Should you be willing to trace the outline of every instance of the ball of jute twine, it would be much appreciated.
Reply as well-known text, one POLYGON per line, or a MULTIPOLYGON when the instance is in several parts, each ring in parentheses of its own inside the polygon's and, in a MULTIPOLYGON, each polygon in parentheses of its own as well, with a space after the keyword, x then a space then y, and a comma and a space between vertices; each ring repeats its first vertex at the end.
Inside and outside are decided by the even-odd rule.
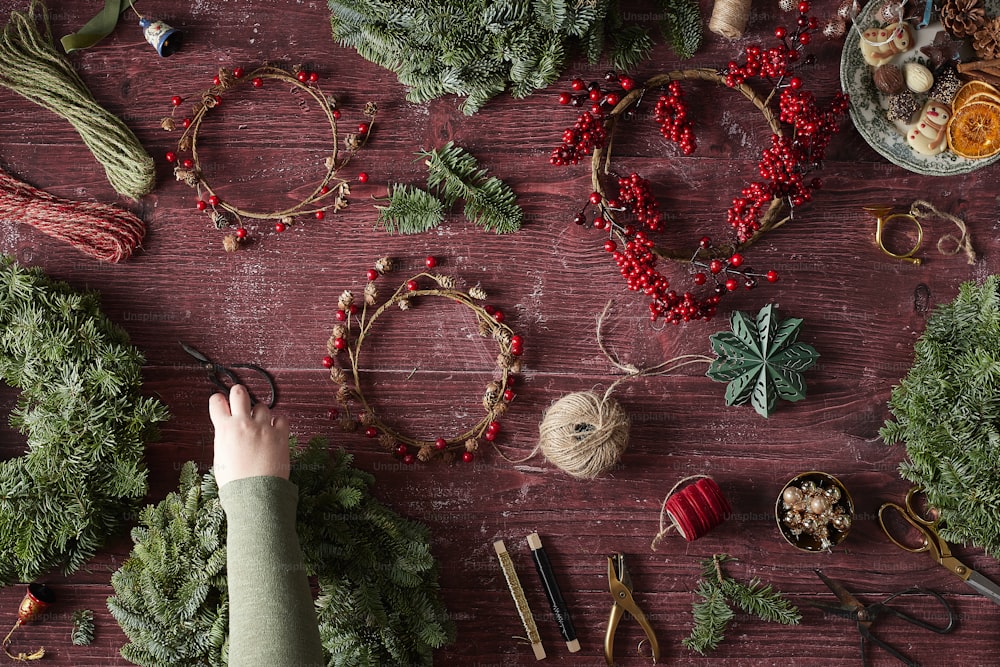
POLYGON ((618 464, 628 445, 630 422, 629 416, 617 401, 609 395, 610 389, 603 396, 593 391, 570 393, 559 399, 546 410, 540 423, 538 448, 545 458, 562 470, 578 479, 594 479, 618 464))
POLYGON ((599 347, 611 364, 627 374, 615 382, 602 394, 592 391, 572 393, 562 397, 545 411, 539 429, 539 442, 529 458, 539 451, 552 463, 572 476, 581 479, 593 479, 618 464, 628 445, 630 422, 628 414, 611 395, 619 383, 637 377, 652 375, 665 375, 691 364, 711 363, 712 358, 702 355, 682 355, 648 368, 639 368, 631 364, 621 362, 603 343, 602 326, 611 308, 610 299, 597 320, 596 336, 599 347))
POLYGON ((712 32, 730 39, 736 39, 742 36, 749 18, 751 0, 716 0, 709 23, 709 28, 712 32))

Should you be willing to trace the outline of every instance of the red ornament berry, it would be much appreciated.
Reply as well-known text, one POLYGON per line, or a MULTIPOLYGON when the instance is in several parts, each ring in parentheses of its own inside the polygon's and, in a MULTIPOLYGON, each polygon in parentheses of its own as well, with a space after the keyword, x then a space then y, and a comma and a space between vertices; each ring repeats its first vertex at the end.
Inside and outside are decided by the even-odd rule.
POLYGON ((353 303, 349 306, 348 310, 351 315, 353 315, 357 313, 358 309, 358 305, 353 303))
POLYGON ((600 204, 603 198, 600 192, 592 192, 589 196, 589 203, 596 205, 600 204))
POLYGON ((497 309, 492 315, 495 320, 499 323, 503 323, 505 316, 502 310, 497 309))
POLYGON ((378 437, 378 431, 374 426, 370 426, 365 429, 364 434, 367 438, 371 438, 372 439, 378 437))
POLYGON ((739 253, 735 253, 730 257, 729 262, 731 266, 735 268, 739 268, 743 264, 744 260, 743 256, 739 253))
POLYGON ((251 83, 254 88, 261 88, 263 85, 263 79, 259 77, 256 77, 252 79, 251 83))
POLYGON ((425 264, 426 268, 431 269, 435 268, 438 264, 438 260, 433 256, 427 256, 425 259, 425 264))
POLYGON ((435 441, 434 448, 438 450, 445 450, 448 444, 445 438, 438 437, 435 441))
POLYGON ((171 99, 171 104, 176 107, 176 106, 180 106, 183 102, 183 98, 179 96, 173 96, 171 99))
POLYGON ((509 402, 513 401, 517 394, 511 389, 506 389, 503 394, 504 401, 509 402))
POLYGON ((277 222, 276 224, 275 222, 274 228, 277 233, 281 233, 285 231, 286 231, 287 227, 285 223, 281 222, 277 222))
POLYGON ((334 365, 334 359, 330 356, 324 356, 322 360, 322 365, 326 368, 332 368, 334 365))
POLYGON ((307 82, 309 77, 309 73, 304 70, 299 70, 296 75, 297 80, 301 82, 307 82))
POLYGON ((177 157, 176 153, 170 151, 165 154, 165 159, 168 163, 172 163, 176 162, 177 158, 177 157))
POLYGON ((358 175, 358 181, 363 184, 367 183, 369 179, 369 174, 366 172, 360 172, 358 175))
POLYGON ((363 135, 369 134, 370 126, 368 123, 363 122, 358 124, 358 134, 363 135))
POLYGON ((217 75, 213 77, 213 85, 217 86, 220 85, 221 81, 220 77, 217 75))
POLYGON ((335 407, 328 408, 327 417, 332 420, 336 420, 339 416, 339 410, 335 407))
POLYGON ((193 168, 194 164, 193 160, 189 159, 184 159, 182 162, 182 166, 187 169, 189 169, 193 168))
POLYGON ((491 442, 495 440, 497 436, 497 432, 494 432, 486 431, 483 436, 486 440, 491 442))
POLYGON ((462 453, 462 461, 466 463, 471 463, 475 458, 472 452, 467 451, 462 453))
POLYGON ((512 346, 519 346, 523 345, 523 340, 522 336, 514 334, 511 338, 511 342, 512 346))
POLYGON ((787 33, 786 27, 780 26, 775 29, 774 34, 777 39, 784 39, 787 33))
POLYGON ((610 252, 615 252, 617 249, 617 243, 613 240, 609 239, 604 242, 604 247, 605 251, 610 252))
POLYGON ((406 286, 409 291, 416 291, 420 288, 416 280, 407 280, 406 286))
POLYGON ((570 93, 566 92, 559 93, 559 104, 564 105, 568 105, 572 101, 573 97, 570 93))
POLYGON ((348 319, 347 312, 339 308, 335 313, 335 320, 339 322, 343 322, 348 319))
POLYGON ((341 111, 338 109, 334 109, 336 110, 333 110, 332 114, 335 120, 339 120, 341 117, 341 111))
POLYGON ((711 245, 711 239, 707 236, 703 236, 699 241, 699 247, 703 249, 708 249, 711 245))
POLYGON ((413 465, 417 461, 416 457, 412 454, 407 454, 402 458, 402 462, 406 465, 413 465))
POLYGON ((318 220, 323 220, 325 217, 325 211, 321 210, 315 213, 315 218, 318 220))
POLYGON ((778 282, 779 276, 777 272, 773 270, 769 270, 766 275, 767 282, 773 283, 778 282))
POLYGON ((577 78, 571 81, 571 86, 572 90, 577 91, 581 91, 585 89, 586 85, 582 79, 577 78))
POLYGON ((724 266, 722 261, 717 259, 712 259, 709 264, 709 270, 714 274, 718 274, 723 270, 724 266))
POLYGON ((619 78, 619 82, 623 90, 627 91, 631 91, 636 85, 635 80, 627 76, 623 76, 619 78))
POLYGON ((238 239, 243 240, 247 238, 248 233, 247 228, 241 227, 236 230, 235 234, 238 239))
POLYGON ((213 194, 209 196, 208 203, 213 206, 213 207, 218 205, 220 201, 218 196, 213 194))
POLYGON ((366 273, 366 277, 369 282, 375 281, 379 276, 379 272, 375 269, 369 269, 366 273))
POLYGON ((189 128, 192 123, 192 119, 190 118, 185 117, 182 121, 182 125, 185 129, 189 128))
POLYGON ((204 211, 207 207, 207 203, 203 200, 198 200, 196 203, 196 208, 200 211, 204 211))
POLYGON ((701 272, 697 272, 699 273, 694 274, 693 280, 696 285, 703 285, 707 282, 707 278, 705 274, 701 272))
POLYGON ((319 78, 319 77, 318 73, 313 71, 314 72, 309 72, 309 74, 308 79, 310 83, 314 83, 318 82, 319 78))
POLYGON ((241 67, 235 67, 232 72, 233 76, 238 79, 243 77, 244 73, 245 73, 243 68, 241 67))
POLYGON ((617 105, 620 101, 620 96, 615 93, 609 93, 606 97, 607 104, 613 107, 617 105))
POLYGON ((344 350, 347 346, 347 342, 345 338, 341 337, 338 337, 334 339, 333 347, 334 345, 335 350, 340 351, 344 350))
POLYGON ((497 421, 492 421, 487 425, 486 432, 488 433, 492 432, 493 433, 498 433, 500 430, 500 423, 497 421))
POLYGON ((397 445, 395 450, 397 455, 401 457, 405 457, 405 455, 409 453, 409 449, 407 445, 403 443, 397 445))
POLYGON ((810 7, 809 2, 803 1, 798 3, 798 10, 800 14, 808 14, 810 7))
POLYGON ((725 281, 725 286, 727 290, 731 292, 736 290, 739 286, 738 281, 734 278, 730 278, 725 281))

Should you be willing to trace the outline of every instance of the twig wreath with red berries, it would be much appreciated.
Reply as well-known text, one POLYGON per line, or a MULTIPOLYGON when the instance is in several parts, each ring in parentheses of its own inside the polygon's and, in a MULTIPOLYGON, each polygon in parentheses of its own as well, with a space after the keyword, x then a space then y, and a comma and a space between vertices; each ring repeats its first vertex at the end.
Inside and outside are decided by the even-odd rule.
MULTIPOLYGON (((319 75, 296 66, 289 71, 270 65, 264 65, 247 74, 241 66, 230 70, 221 67, 213 81, 213 86, 198 95, 191 109, 191 115, 182 118, 183 133, 178 141, 176 152, 168 152, 165 157, 168 162, 174 164, 175 178, 196 190, 196 206, 199 211, 208 211, 215 226, 220 229, 231 227, 235 231, 224 240, 225 249, 231 251, 250 236, 243 219, 274 221, 274 230, 280 233, 293 223, 296 216, 312 216, 321 221, 329 210, 338 211, 347 206, 350 187, 348 182, 337 175, 369 138, 377 110, 375 102, 366 103, 363 112, 366 120, 358 125, 357 132, 349 134, 344 139, 346 155, 340 154, 337 122, 341 115, 335 98, 326 96, 316 85, 319 75), (222 94, 246 83, 256 89, 264 88, 267 81, 287 84, 307 94, 317 103, 329 122, 333 141, 332 151, 325 160, 326 174, 311 193, 298 203, 285 209, 267 212, 245 209, 220 197, 204 175, 198 153, 198 140, 202 123, 212 109, 218 108, 223 102, 222 94)), ((170 117, 164 118, 161 125, 167 131, 176 129, 175 115, 186 99, 175 95, 171 100, 173 107, 170 117)), ((368 179, 362 172, 358 178, 362 182, 368 179)))
MULTIPOLYGON (((346 412, 341 422, 347 429, 362 425, 366 437, 375 439, 404 463, 427 462, 437 458, 451 462, 459 451, 463 462, 473 462, 481 438, 493 442, 501 430, 499 420, 515 397, 513 376, 520 371, 524 340, 505 324, 503 311, 482 303, 488 298, 486 292, 478 286, 465 291, 457 289, 454 277, 423 271, 405 280, 381 306, 377 307, 378 291, 375 281, 382 275, 393 270, 394 261, 384 256, 368 272, 360 310, 351 291, 345 290, 339 297, 334 326, 327 344, 328 355, 323 360, 323 365, 331 370, 331 380, 338 386, 337 400, 346 412), (392 307, 407 311, 422 297, 443 297, 468 308, 476 315, 480 336, 492 338, 500 349, 496 361, 498 376, 487 384, 482 400, 485 413, 478 423, 462 433, 429 441, 417 439, 400 433, 378 416, 363 391, 359 370, 359 360, 365 339, 381 316, 392 307), (360 411, 356 422, 350 415, 350 402, 358 402, 360 411), (434 286, 426 286, 429 280, 434 286)), ((434 257, 427 257, 426 264, 429 271, 438 264, 434 257)))
POLYGON ((744 250, 758 239, 792 219, 794 209, 811 200, 813 191, 822 185, 817 178, 807 179, 808 174, 819 167, 827 146, 847 110, 847 97, 840 91, 826 107, 820 107, 799 76, 794 75, 795 67, 818 22, 807 15, 809 3, 801 2, 795 30, 775 29, 775 47, 747 46, 742 62, 730 62, 724 70, 692 69, 657 74, 639 86, 632 78, 609 72, 605 78, 620 85, 622 91, 603 91, 599 82, 572 81, 573 93, 561 93, 560 104, 591 107, 580 115, 575 125, 563 131, 562 144, 551 151, 550 164, 571 165, 590 155, 593 191, 574 223, 588 224, 587 208, 594 205, 596 212, 589 224, 608 235, 603 248, 612 255, 630 290, 643 292, 650 297, 650 318, 675 323, 712 318, 722 297, 742 286, 752 290, 761 278, 774 283, 779 277, 775 270, 760 274, 745 266, 744 250), (653 115, 665 139, 678 144, 682 154, 689 155, 696 149, 694 130, 680 82, 696 80, 723 84, 739 92, 759 110, 774 134, 757 167, 761 179, 750 183, 734 198, 726 219, 737 236, 733 243, 714 245, 706 235, 693 250, 658 247, 647 233, 665 230, 665 216, 653 194, 651 183, 635 172, 621 177, 610 168, 614 133, 647 95, 659 93, 653 115), (695 285, 714 284, 710 294, 702 297, 671 289, 668 279, 657 266, 658 259, 690 263, 695 285), (747 82, 757 78, 772 88, 765 98, 758 94, 747 82), (611 175, 618 192, 610 194, 604 177, 611 175), (770 105, 777 94, 778 114, 770 105), (633 216, 637 225, 625 220, 633 216))

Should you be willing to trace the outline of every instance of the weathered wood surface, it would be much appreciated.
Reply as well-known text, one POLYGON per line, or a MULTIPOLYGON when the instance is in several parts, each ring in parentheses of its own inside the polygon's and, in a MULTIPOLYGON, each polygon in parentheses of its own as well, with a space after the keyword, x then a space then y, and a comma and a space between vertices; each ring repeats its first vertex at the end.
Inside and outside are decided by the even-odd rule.
MULTIPOLYGON (((175 487, 182 462, 212 460, 206 382, 176 344, 183 339, 219 360, 259 362, 273 371, 281 388, 280 406, 301 436, 329 435, 377 478, 376 494, 400 513, 428 523, 441 564, 443 595, 460 631, 457 643, 436 653, 441 665, 509 665, 534 663, 490 544, 504 538, 522 575, 551 663, 600 665, 608 599, 605 555, 625 552, 640 601, 658 632, 666 663, 708 662, 679 645, 690 629, 690 607, 700 559, 722 551, 738 557, 732 574, 763 577, 803 605, 803 625, 789 628, 738 618, 713 659, 729 664, 859 665, 856 632, 804 605, 832 598, 813 572, 818 566, 869 601, 917 583, 944 592, 961 617, 956 632, 942 637, 889 622, 883 636, 925 664, 998 664, 1000 610, 923 555, 904 554, 885 540, 874 518, 882 501, 901 498, 907 487, 895 470, 904 453, 877 440, 891 387, 905 374, 927 315, 914 310, 913 288, 926 283, 934 303, 952 300, 960 283, 997 271, 998 168, 938 179, 911 174, 882 160, 848 124, 831 148, 820 193, 787 227, 761 242, 749 254, 754 266, 781 271, 782 282, 725 300, 724 312, 777 302, 785 313, 806 318, 803 338, 822 352, 821 364, 808 373, 809 398, 764 420, 747 408, 725 409, 722 387, 690 368, 682 377, 646 378, 621 384, 616 394, 633 418, 630 449, 613 475, 591 482, 575 482, 539 457, 515 465, 488 451, 470 465, 404 467, 359 434, 340 434, 327 416, 335 392, 320 364, 339 291, 363 286, 364 272, 378 255, 399 257, 405 269, 378 282, 390 290, 431 253, 468 285, 481 284, 526 341, 526 371, 498 442, 512 460, 531 453, 542 411, 564 393, 609 385, 617 377, 594 343, 595 318, 610 297, 617 305, 606 327, 608 342, 624 361, 647 366, 679 353, 707 353, 707 335, 726 326, 724 319, 661 331, 649 328, 643 299, 624 291, 597 233, 570 224, 590 189, 588 168, 550 168, 547 154, 575 116, 553 100, 574 75, 598 79, 604 69, 575 61, 554 89, 520 101, 499 97, 475 117, 463 117, 453 98, 412 105, 394 76, 332 43, 323 2, 171 3, 149 0, 141 9, 188 32, 182 52, 159 60, 129 21, 98 47, 71 57, 100 102, 125 119, 158 161, 158 189, 132 208, 150 224, 144 252, 120 266, 101 265, 26 226, 0 225, 0 248, 80 288, 100 289, 105 310, 147 355, 147 390, 167 403, 173 417, 149 451, 152 503, 175 487), (371 173, 371 183, 355 187, 352 207, 321 222, 309 222, 233 256, 221 252, 219 235, 194 208, 192 191, 174 180, 162 157, 176 137, 158 128, 172 94, 191 95, 207 86, 217 66, 252 66, 263 61, 304 64, 320 72, 324 91, 338 95, 349 128, 369 98, 381 107, 374 138, 351 168, 371 173), (375 230, 370 196, 382 196, 388 182, 420 183, 425 172, 412 153, 454 139, 515 188, 526 213, 525 229, 516 235, 493 238, 454 215, 437 233, 399 239, 375 230), (831 554, 800 554, 781 540, 773 519, 774 498, 788 477, 814 468, 838 475, 855 497, 858 519, 848 540, 831 554), (920 197, 967 220, 981 258, 975 265, 928 250, 920 268, 889 260, 873 246, 874 226, 859 207, 884 201, 905 207, 920 197), (733 518, 697 543, 672 537, 650 552, 662 497, 677 479, 700 472, 717 478, 735 508, 733 518), (536 580, 524 536, 540 532, 559 575, 584 648, 577 656, 566 652, 536 580)), ((478 420, 480 392, 492 373, 493 349, 475 337, 467 313, 443 303, 430 303, 388 320, 366 351, 364 366, 377 405, 413 433, 430 437, 478 420)), ((728 202, 752 175, 766 127, 757 113, 733 93, 703 85, 687 88, 698 123, 698 155, 682 159, 649 128, 616 145, 615 166, 640 171, 657 184, 678 245, 693 245, 704 232, 721 237, 728 202)), ((229 197, 255 197, 257 206, 273 209, 319 177, 327 130, 321 115, 279 92, 252 105, 236 101, 204 128, 207 157, 229 197)), ((47 646, 46 665, 126 665, 117 651, 125 639, 105 608, 110 575, 128 553, 130 541, 120 535, 83 572, 45 577, 61 595, 43 622, 18 631, 18 647, 47 646), (70 614, 86 606, 97 613, 97 642, 88 648, 69 645, 70 614)), ((0 88, 0 164, 14 175, 61 196, 115 201, 99 168, 66 122, 0 88)), ((724 66, 748 41, 764 39, 783 18, 772 3, 756 3, 747 36, 733 44, 711 34, 692 66, 724 66)), ((824 99, 838 87, 839 44, 817 39, 808 79, 824 99)), ((637 624, 626 618, 616 640, 621 664, 650 664, 637 624)), ((52 2, 56 35, 75 29, 92 10, 82 3, 52 2)), ((661 46, 636 77, 687 66, 661 46)), ((977 549, 957 549, 966 562, 1000 581, 1000 566, 977 549)), ((0 610, 12 623, 22 588, 0 590, 0 610)), ((6 429, 0 451, 6 458, 21 454, 24 439, 6 429)), ((643 3, 634 13, 652 28, 655 17, 643 3)), ((25 3, 0 0, 3 15, 25 3)), ((16 393, 4 390, 3 409, 11 407, 16 393)), ((953 231, 934 225, 931 238, 953 231)))

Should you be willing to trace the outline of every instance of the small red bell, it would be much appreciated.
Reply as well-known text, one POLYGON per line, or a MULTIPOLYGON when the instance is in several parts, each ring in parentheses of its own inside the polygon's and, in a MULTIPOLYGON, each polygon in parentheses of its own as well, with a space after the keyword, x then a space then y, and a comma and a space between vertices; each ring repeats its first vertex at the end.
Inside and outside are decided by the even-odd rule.
POLYGON ((4 639, 2 644, 4 652, 13 660, 24 662, 41 659, 45 654, 44 646, 30 654, 21 653, 13 654, 8 649, 12 635, 20 626, 36 619, 55 599, 53 592, 46 585, 39 583, 30 583, 18 609, 18 620, 4 639))

